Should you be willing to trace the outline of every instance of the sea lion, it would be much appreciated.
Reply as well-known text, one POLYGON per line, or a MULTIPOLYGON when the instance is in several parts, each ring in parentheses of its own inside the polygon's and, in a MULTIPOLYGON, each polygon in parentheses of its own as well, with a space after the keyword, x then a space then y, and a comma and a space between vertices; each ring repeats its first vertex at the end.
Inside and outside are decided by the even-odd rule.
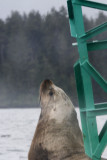
POLYGON ((81 130, 80 130, 77 118, 77 115, 73 105, 71 101, 64 91, 60 88, 55 85, 51 80, 45 80, 41 83, 40 88, 40 96, 41 112, 38 124, 31 145, 28 156, 28 160, 89 160, 89 159, 85 154, 82 136, 81 130))

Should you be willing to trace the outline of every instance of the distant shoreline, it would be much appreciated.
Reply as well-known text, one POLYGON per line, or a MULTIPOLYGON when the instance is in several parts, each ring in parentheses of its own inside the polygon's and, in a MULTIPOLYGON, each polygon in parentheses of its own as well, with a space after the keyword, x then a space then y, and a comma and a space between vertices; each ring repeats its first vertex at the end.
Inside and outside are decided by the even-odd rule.
POLYGON ((0 107, 0 109, 40 109, 40 107, 0 107))
MULTIPOLYGON (((42 107, 39 106, 37 107, 0 107, 0 109, 40 109, 42 107)), ((75 106, 75 108, 78 108, 78 106, 75 106)))

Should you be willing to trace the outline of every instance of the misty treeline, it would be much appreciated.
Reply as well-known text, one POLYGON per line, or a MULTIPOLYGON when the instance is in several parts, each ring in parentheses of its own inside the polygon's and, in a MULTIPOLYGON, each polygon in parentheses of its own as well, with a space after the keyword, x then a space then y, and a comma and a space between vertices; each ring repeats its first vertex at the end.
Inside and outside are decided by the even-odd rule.
MULTIPOLYGON (((41 15, 39 12, 33 11, 28 14, 21 15, 17 12, 13 12, 6 20, 0 20, 0 107, 37 107, 39 102, 39 87, 41 82, 45 79, 50 79, 57 85, 64 89, 67 94, 69 95, 73 102, 76 106, 78 105, 76 88, 74 74, 73 65, 78 59, 78 53, 77 48, 72 46, 72 43, 77 41, 70 36, 69 21, 67 12, 65 8, 61 7, 58 11, 53 8, 50 12, 45 15, 41 15)), ((89 55, 91 62, 95 67, 103 76, 107 81, 107 54, 105 49, 104 51, 90 52, 89 55)), ((85 29, 87 30, 107 20, 107 16, 100 12, 97 19, 88 19, 84 15, 84 19, 85 29)), ((107 96, 98 86, 94 81, 94 95, 96 103, 102 101, 106 101, 107 96)), ((94 38, 94 40, 103 39, 107 39, 107 32, 106 32, 94 38)))

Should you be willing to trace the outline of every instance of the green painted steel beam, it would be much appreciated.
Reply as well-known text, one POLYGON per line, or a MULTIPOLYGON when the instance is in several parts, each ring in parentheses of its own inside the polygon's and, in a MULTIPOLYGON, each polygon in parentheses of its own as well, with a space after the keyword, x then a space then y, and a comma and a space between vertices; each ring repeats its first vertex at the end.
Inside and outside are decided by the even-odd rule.
MULTIPOLYGON (((79 105, 80 109, 85 109, 86 105, 85 96, 83 83, 82 78, 80 64, 79 60, 78 62, 75 63, 74 68, 76 81, 77 87, 77 91, 78 95, 79 105)), ((92 151, 91 150, 91 145, 90 143, 88 130, 87 125, 87 119, 86 114, 85 114, 81 112, 80 111, 82 125, 83 139, 84 141, 85 151, 88 156, 90 156, 92 151)))
POLYGON ((71 1, 72 0, 67 0, 68 11, 69 17, 70 19, 74 19, 73 7, 71 1))
POLYGON ((102 138, 96 149, 95 153, 93 155, 93 159, 95 157, 100 158, 107 144, 107 128, 104 134, 103 132, 102 138))
POLYGON ((100 142, 105 132, 107 132, 107 120, 104 125, 102 130, 101 131, 99 135, 99 142, 100 142))
POLYGON ((107 40, 103 40, 105 41, 96 41, 88 43, 87 42, 87 47, 88 51, 92 51, 99 50, 107 49, 107 40))
MULTIPOLYGON (((103 50, 107 49, 107 40, 101 41, 95 40, 95 41, 87 43, 87 47, 88 51, 102 50, 103 50)), ((71 44, 75 47, 79 46, 78 45, 78 43, 76 42, 71 44)))
POLYGON ((90 75, 91 76, 95 79, 97 83, 101 86, 104 91, 107 92, 107 81, 104 80, 98 71, 96 71, 94 67, 87 61, 85 61, 85 62, 81 64, 81 68, 82 66, 90 75))
POLYGON ((82 34, 79 38, 82 40, 80 41, 85 41, 101 33, 102 32, 106 31, 107 29, 107 22, 103 23, 102 25, 96 26, 98 27, 91 29, 93 30, 90 30, 83 35, 82 34))
MULTIPOLYGON (((76 37, 78 44, 78 51, 80 55, 80 61, 82 62, 87 59, 88 59, 88 55, 87 46, 85 42, 82 43, 82 46, 80 40, 78 37, 84 34, 86 32, 84 30, 83 19, 81 6, 77 5, 73 5, 74 17, 74 21, 76 33, 76 37)), ((71 29, 72 31, 72 27, 71 25, 71 29)))
POLYGON ((69 20, 71 35, 76 38, 78 46, 78 50, 80 58, 78 62, 74 65, 75 74, 77 89, 79 104, 81 118, 82 126, 83 137, 85 149, 85 153, 93 160, 101 160, 101 155, 107 143, 107 124, 105 124, 100 134, 101 135, 98 135, 96 119, 96 116, 103 115, 107 114, 107 103, 94 104, 93 90, 92 85, 91 78, 95 78, 93 79, 102 87, 105 92, 107 92, 107 81, 105 81, 102 77, 89 62, 88 53, 88 51, 103 49, 107 49, 107 41, 100 41, 88 43, 86 41, 94 36, 99 34, 107 29, 107 22, 87 32, 85 32, 84 25, 84 23, 82 13, 82 6, 84 6, 101 9, 103 10, 107 10, 107 5, 91 1, 85 0, 68 0, 67 2, 68 6, 69 20))
POLYGON ((73 3, 76 4, 83 6, 84 6, 97 9, 102 10, 103 10, 107 11, 107 4, 104 4, 92 1, 84 0, 72 0, 73 3))
POLYGON ((68 11, 69 17, 69 21, 71 34, 73 37, 76 37, 77 33, 76 35, 75 23, 74 18, 73 7, 71 1, 72 0, 67 0, 68 11))
POLYGON ((100 108, 102 109, 98 108, 100 109, 80 109, 80 112, 85 113, 87 113, 88 118, 89 117, 93 117, 98 116, 107 115, 107 108, 100 108))
MULTIPOLYGON (((89 136, 91 147, 91 151, 92 151, 90 156, 92 159, 92 156, 96 149, 99 143, 98 133, 97 130, 97 126, 96 117, 89 117, 87 116, 87 126, 89 134, 89 136)), ((85 114, 87 115, 87 113, 85 114)))
MULTIPOLYGON (((91 158, 92 154, 95 150, 95 147, 96 149, 98 142, 98 140, 97 135, 98 137, 97 130, 96 120, 95 116, 91 117, 91 121, 88 120, 88 117, 87 112, 80 112, 81 116, 82 127, 84 143, 85 147, 85 151, 87 155, 91 158), (95 137, 93 136, 92 135, 92 130, 94 130, 95 137), (93 124, 95 125, 92 125, 93 124), (93 142, 95 143, 92 143, 93 142)), ((93 107, 90 109, 94 109, 93 101, 93 97, 91 91, 90 94, 89 92, 90 96, 86 95, 86 91, 89 90, 89 88, 89 86, 91 90, 91 88, 89 84, 88 86, 89 83, 87 78, 86 86, 88 87, 87 89, 86 87, 84 91, 84 85, 82 79, 83 81, 83 76, 81 72, 81 66, 79 61, 74 65, 76 81, 77 86, 77 90, 79 102, 80 110, 85 109, 89 109, 87 108, 93 107)), ((83 75, 88 78, 88 74, 87 75, 83 75)))
POLYGON ((106 102, 104 103, 96 103, 95 106, 96 110, 98 108, 105 108, 106 107, 107 109, 107 103, 106 102))

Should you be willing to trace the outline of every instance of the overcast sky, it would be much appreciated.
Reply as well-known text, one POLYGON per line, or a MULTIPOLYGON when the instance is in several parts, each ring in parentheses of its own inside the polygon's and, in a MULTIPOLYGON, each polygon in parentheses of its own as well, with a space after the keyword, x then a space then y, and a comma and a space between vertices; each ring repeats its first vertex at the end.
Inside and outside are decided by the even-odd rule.
MULTIPOLYGON (((28 13, 32 10, 37 10, 35 11, 39 10, 41 14, 45 14, 50 11, 51 8, 54 7, 57 9, 59 9, 60 6, 64 5, 66 8, 66 1, 68 0, 0 0, 0 17, 1 19, 5 19, 6 17, 10 15, 11 11, 16 11, 16 10, 20 12, 22 14, 23 12, 28 13)), ((87 17, 90 17, 88 18, 95 16, 93 17, 97 17, 98 11, 93 9, 85 8, 83 8, 83 13, 87 15, 87 17)), ((105 3, 107 4, 107 0, 93 0, 96 1, 100 2, 105 3)))

